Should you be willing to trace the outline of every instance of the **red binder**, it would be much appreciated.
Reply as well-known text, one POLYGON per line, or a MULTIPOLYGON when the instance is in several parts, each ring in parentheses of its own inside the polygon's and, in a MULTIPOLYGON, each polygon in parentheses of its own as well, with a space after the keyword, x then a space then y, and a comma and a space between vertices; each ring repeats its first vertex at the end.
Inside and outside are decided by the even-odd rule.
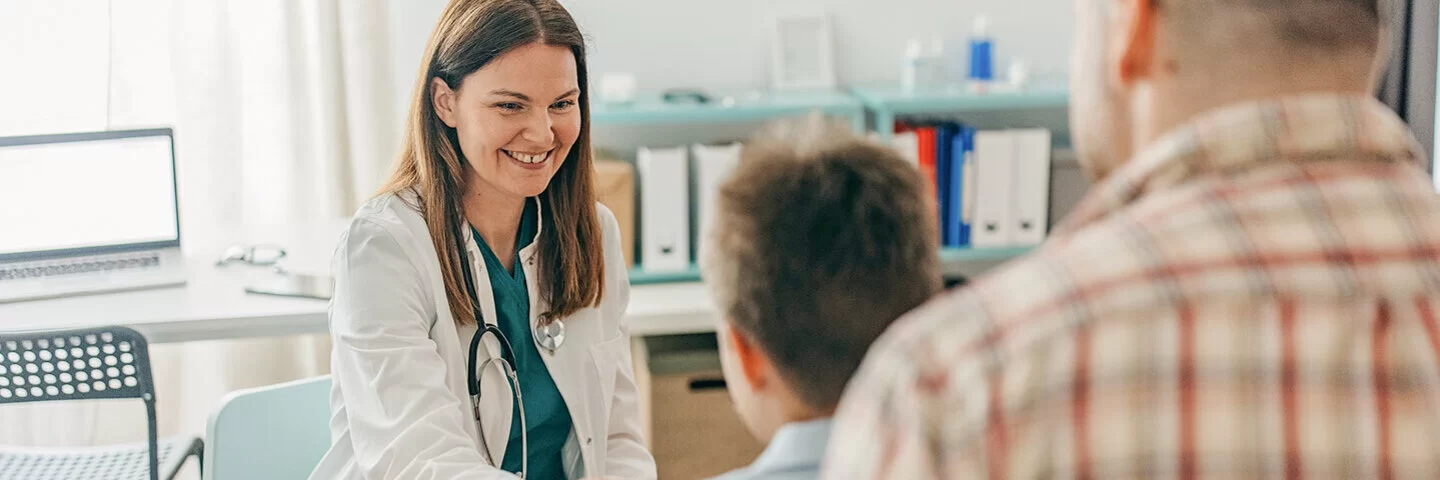
POLYGON ((937 128, 933 126, 923 126, 914 129, 917 136, 920 170, 925 180, 926 192, 931 215, 936 221, 940 221, 938 208, 936 159, 937 153, 937 128))

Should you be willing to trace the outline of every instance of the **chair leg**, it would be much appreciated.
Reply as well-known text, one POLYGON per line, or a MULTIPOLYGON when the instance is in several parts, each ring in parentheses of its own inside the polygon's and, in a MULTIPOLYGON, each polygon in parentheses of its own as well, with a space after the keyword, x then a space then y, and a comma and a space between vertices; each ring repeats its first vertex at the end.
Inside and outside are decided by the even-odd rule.
POLYGON ((198 468, 202 479, 204 474, 203 463, 203 440, 195 438, 185 450, 183 455, 178 462, 174 465, 173 470, 165 472, 165 480, 174 480, 179 474, 190 457, 196 458, 198 468))
POLYGON ((150 479, 155 480, 160 480, 159 466, 159 462, 157 422, 156 408, 153 396, 147 393, 144 400, 147 408, 148 424, 150 479))

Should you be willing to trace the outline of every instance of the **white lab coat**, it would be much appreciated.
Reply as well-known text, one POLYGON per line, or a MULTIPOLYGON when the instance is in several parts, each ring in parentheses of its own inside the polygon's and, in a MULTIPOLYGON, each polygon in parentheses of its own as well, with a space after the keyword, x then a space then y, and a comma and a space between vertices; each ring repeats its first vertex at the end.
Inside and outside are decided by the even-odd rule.
MULTIPOLYGON (((331 410, 332 446, 310 478, 314 479, 495 479, 515 477, 489 465, 482 454, 466 385, 466 356, 470 339, 460 339, 446 299, 437 256, 422 216, 406 202, 411 196, 388 195, 366 203, 357 213, 335 253, 333 269, 336 287, 330 310, 330 328, 333 339, 331 410)), ((653 458, 643 445, 628 331, 621 321, 630 298, 627 271, 621 250, 618 224, 609 209, 596 205, 603 233, 606 284, 602 303, 563 319, 567 327, 565 343, 552 355, 542 350, 542 356, 567 406, 573 421, 573 432, 562 453, 570 479, 582 476, 646 479, 657 477, 653 458)), ((513 396, 497 367, 483 373, 481 414, 492 459, 503 460, 511 427, 513 396)), ((477 243, 470 237, 467 246, 484 319, 497 319, 489 282, 477 243)), ((546 308, 539 293, 536 267, 537 239, 518 253, 529 289, 531 322, 546 308)), ((487 336, 479 358, 500 355, 493 336, 487 336)))

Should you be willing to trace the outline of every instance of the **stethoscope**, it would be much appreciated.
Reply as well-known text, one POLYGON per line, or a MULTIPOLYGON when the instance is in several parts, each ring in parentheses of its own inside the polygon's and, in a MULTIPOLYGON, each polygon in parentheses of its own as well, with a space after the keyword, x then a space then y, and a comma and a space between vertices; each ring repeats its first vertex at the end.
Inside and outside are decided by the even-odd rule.
MULTIPOLYGON (((521 467, 520 478, 526 478, 528 473, 528 427, 518 375, 514 367, 516 357, 508 339, 494 322, 484 319, 474 284, 466 248, 462 242, 460 249, 462 273, 478 326, 469 346, 468 357, 467 385, 472 405, 473 414, 480 440, 480 450, 492 467, 500 468, 500 464, 496 462, 489 450, 480 410, 481 393, 478 373, 490 367, 492 363, 499 365, 512 390, 513 399, 518 410, 521 436, 521 467), (477 365, 479 347, 485 334, 493 334, 500 346, 501 352, 500 357, 491 357, 477 365)), ((534 326, 533 338, 537 346, 552 354, 563 345, 565 338, 565 326, 562 320, 556 319, 547 326, 534 326)))

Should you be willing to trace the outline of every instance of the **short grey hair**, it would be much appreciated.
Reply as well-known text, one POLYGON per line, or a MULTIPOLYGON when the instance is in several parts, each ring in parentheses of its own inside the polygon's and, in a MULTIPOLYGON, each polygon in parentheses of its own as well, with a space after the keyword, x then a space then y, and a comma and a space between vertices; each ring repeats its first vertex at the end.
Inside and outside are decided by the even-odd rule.
POLYGON ((1375 52, 1381 44, 1381 36, 1385 33, 1387 20, 1393 16, 1390 0, 1149 0, 1156 2, 1161 14, 1185 30, 1187 41, 1216 41, 1225 45, 1251 43, 1256 35, 1262 35, 1286 48, 1328 52, 1339 50, 1358 50, 1375 52))

